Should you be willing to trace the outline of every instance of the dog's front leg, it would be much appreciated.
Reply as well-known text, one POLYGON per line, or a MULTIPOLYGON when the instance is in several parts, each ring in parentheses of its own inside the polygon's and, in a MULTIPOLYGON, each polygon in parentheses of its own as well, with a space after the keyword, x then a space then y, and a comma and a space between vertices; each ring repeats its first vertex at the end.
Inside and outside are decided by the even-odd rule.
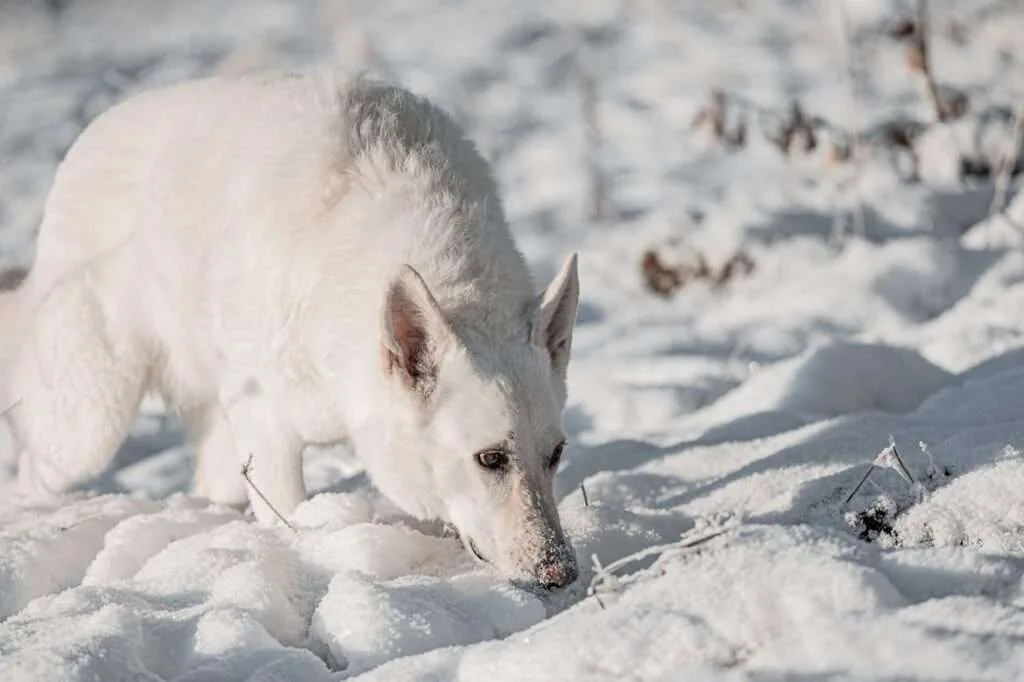
POLYGON ((267 396, 256 394, 242 397, 227 408, 227 415, 237 444, 240 466, 244 467, 249 499, 258 522, 270 524, 279 522, 278 514, 287 517, 306 497, 302 468, 303 443, 291 425, 284 421, 282 415, 285 411, 276 406, 267 396))

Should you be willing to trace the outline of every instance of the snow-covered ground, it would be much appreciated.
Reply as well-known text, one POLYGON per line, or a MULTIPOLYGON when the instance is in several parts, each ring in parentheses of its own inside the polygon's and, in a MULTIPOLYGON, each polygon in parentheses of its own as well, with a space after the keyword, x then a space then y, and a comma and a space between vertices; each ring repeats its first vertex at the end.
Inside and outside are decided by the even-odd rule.
POLYGON ((903 21, 917 3, 892 0, 725 0, 505 0, 473 3, 438 0, 96 0, 12 1, 0 6, 0 254, 5 264, 28 263, 46 189, 61 155, 90 117, 132 92, 200 75, 334 60, 391 75, 450 108, 495 163, 518 240, 542 281, 569 250, 580 250, 583 300, 575 343, 567 426, 573 442, 559 479, 562 515, 586 570, 578 584, 558 594, 537 594, 508 585, 474 564, 453 538, 404 518, 373 492, 355 461, 342 450, 309 452, 306 475, 315 494, 292 518, 297 531, 264 528, 188 495, 189 454, 172 422, 149 404, 114 471, 95 491, 51 508, 28 507, 13 498, 10 448, 0 455, 0 579, 0 680, 384 680, 1021 679, 1024 675, 1024 199, 1009 182, 1005 213, 988 219, 997 188, 990 171, 1014 146, 1012 109, 1024 101, 1024 5, 1006 0, 931 2, 929 55, 942 102, 966 97, 965 115, 938 125, 903 21), (781 151, 792 101, 820 121, 810 150, 805 126, 792 126, 788 154, 781 151), (645 276, 670 285, 679 265, 701 270, 705 272, 664 298, 647 288, 645 276), (844 131, 863 131, 856 144, 846 145, 844 131))

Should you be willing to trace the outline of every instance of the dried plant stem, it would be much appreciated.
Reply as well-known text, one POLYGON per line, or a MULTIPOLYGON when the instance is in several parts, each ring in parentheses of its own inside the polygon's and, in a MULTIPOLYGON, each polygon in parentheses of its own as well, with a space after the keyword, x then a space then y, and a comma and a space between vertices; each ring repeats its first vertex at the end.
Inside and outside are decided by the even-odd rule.
POLYGON ((914 484, 915 480, 899 454, 894 437, 890 434, 890 446, 889 450, 899 466, 899 471, 909 484, 914 484))
POLYGON ((927 94, 938 121, 943 122, 950 118, 949 113, 942 101, 932 67, 930 49, 928 41, 929 23, 929 15, 928 0, 917 0, 916 10, 917 18, 917 28, 914 34, 914 46, 918 54, 920 71, 924 79, 927 94))
POLYGON ((853 229, 854 234, 863 236, 865 232, 865 222, 861 182, 863 158, 859 148, 861 135, 860 129, 859 100, 857 90, 856 74, 854 53, 855 49, 846 0, 837 0, 844 52, 844 73, 849 99, 851 129, 845 133, 848 144, 849 157, 853 165, 853 173, 851 193, 854 204, 853 217, 854 222, 853 229))
POLYGON ((1018 163, 1021 144, 1024 139, 1024 102, 1020 102, 1014 110, 1014 124, 1007 149, 1000 164, 996 177, 988 215, 990 219, 1003 212, 1005 208, 1010 185, 1014 171, 1018 163))
POLYGON ((578 64, 578 83, 585 144, 585 160, 588 185, 588 213, 591 220, 604 221, 610 219, 613 212, 609 192, 610 184, 600 162, 600 151, 603 144, 603 138, 598 110, 597 88, 593 76, 578 64))
POLYGON ((253 481, 250 475, 254 456, 250 453, 246 462, 241 469, 241 474, 251 488, 283 524, 289 528, 293 533, 298 534, 297 530, 278 510, 267 498, 257 485, 253 481))
POLYGON ((875 466, 874 462, 872 462, 856 486, 852 490, 848 496, 844 501, 844 506, 850 502, 856 494, 863 486, 867 481, 871 474, 874 470, 875 466))
POLYGON ((890 435, 890 444, 885 448, 873 459, 864 475, 843 502, 844 506, 850 502, 868 480, 871 475, 880 464, 890 457, 895 461, 897 473, 911 485, 915 485, 915 480, 899 454, 893 436, 890 435))
POLYGON ((669 551, 688 549, 704 544, 736 529, 739 525, 730 525, 697 538, 659 545, 649 547, 621 558, 607 565, 602 565, 595 554, 591 556, 596 570, 587 591, 588 594, 597 597, 600 605, 604 608, 597 591, 598 586, 606 581, 615 581, 614 571, 635 561, 651 556, 662 554, 669 551))

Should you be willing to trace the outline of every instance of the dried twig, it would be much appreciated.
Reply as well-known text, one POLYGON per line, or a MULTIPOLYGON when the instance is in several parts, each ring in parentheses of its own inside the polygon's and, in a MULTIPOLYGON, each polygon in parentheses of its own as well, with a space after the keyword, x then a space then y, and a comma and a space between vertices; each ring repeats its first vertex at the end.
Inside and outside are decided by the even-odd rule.
POLYGON ((695 129, 705 127, 709 128, 713 138, 728 149, 739 149, 745 146, 747 134, 746 117, 741 118, 732 130, 727 129, 726 121, 728 102, 726 93, 721 88, 716 88, 711 91, 710 100, 706 105, 700 108, 693 118, 690 127, 695 129))
MULTIPOLYGON (((740 275, 749 275, 755 270, 755 264, 751 256, 745 251, 740 249, 727 259, 723 264, 717 274, 710 275, 716 286, 724 285, 740 275)), ((707 267, 703 260, 700 262, 707 267)))
POLYGON ((298 534, 297 530, 277 509, 268 499, 253 481, 250 475, 254 456, 250 453, 246 462, 241 469, 241 474, 251 488, 283 524, 289 528, 293 533, 298 534))
POLYGON ((840 13, 845 65, 844 73, 848 92, 850 111, 850 124, 852 129, 847 138, 848 146, 833 146, 835 156, 852 160, 854 167, 851 196, 854 203, 853 220, 853 234, 864 235, 865 231, 864 205, 861 186, 861 180, 863 168, 863 156, 859 150, 861 134, 860 128, 859 101, 857 91, 856 72, 854 58, 854 44, 846 0, 838 0, 840 13))
POLYGON ((989 208, 988 216, 990 220, 1005 210, 1009 186, 1018 163, 1021 144, 1024 139, 1024 101, 1014 109, 1014 116, 1015 120, 1006 151, 999 165, 995 180, 992 199, 989 208))
MULTIPOLYGON (((596 554, 592 554, 591 559, 594 569, 595 576, 602 574, 605 570, 596 554)), ((592 593, 601 609, 605 611, 606 607, 600 596, 594 588, 593 580, 591 584, 588 588, 588 594, 592 593)))
POLYGON ((587 492, 584 484, 580 482, 580 489, 585 507, 589 507, 589 501, 587 492))
POLYGON ((778 130, 765 134, 769 141, 778 148, 784 156, 792 156, 797 152, 806 154, 815 150, 818 144, 813 121, 805 113, 799 102, 793 101, 778 130))
POLYGON ((926 93, 934 111, 938 121, 945 122, 953 118, 951 109, 942 100, 938 85, 935 79, 931 60, 930 47, 928 42, 929 22, 928 0, 917 0, 916 11, 916 30, 911 32, 911 50, 908 57, 911 68, 919 72, 924 80, 926 93))
POLYGON ((916 483, 914 479, 897 450, 894 438, 890 434, 890 444, 880 452, 872 461, 864 475, 843 502, 844 506, 850 502, 868 480, 875 469, 881 466, 895 469, 900 476, 912 486, 916 483))
POLYGON ((950 476, 948 468, 940 468, 937 463, 927 443, 923 441, 919 441, 918 445, 921 453, 928 459, 928 467, 926 473, 926 477, 931 478, 936 478, 942 476, 950 476))
POLYGON ((873 471, 874 471, 875 465, 874 460, 868 468, 858 483, 844 501, 844 506, 849 503, 856 494, 863 486, 867 481, 873 471))
POLYGON ((740 524, 734 524, 719 529, 691 540, 683 540, 649 547, 621 558, 605 566, 601 564, 596 555, 592 555, 592 561, 596 570, 587 590, 587 594, 598 597, 598 602, 603 610, 604 606, 600 600, 597 589, 600 584, 612 583, 613 587, 617 584, 617 578, 614 573, 617 569, 641 559, 671 551, 689 549, 699 546, 738 528, 740 524))
MULTIPOLYGON (((715 121, 724 120, 724 109, 726 105, 740 108, 749 114, 757 123, 765 138, 771 141, 777 140, 779 133, 778 126, 789 127, 794 116, 794 108, 800 108, 795 102, 786 112, 781 112, 758 103, 744 96, 716 88, 712 93, 712 102, 696 114, 693 126, 699 126, 707 119, 715 126, 723 125, 715 121), (768 125, 773 121, 777 126, 768 125)), ((845 143, 851 139, 851 132, 819 116, 810 115, 801 110, 799 114, 801 119, 800 127, 804 130, 810 130, 816 135, 824 133, 834 140, 845 143)))
POLYGON ((891 468, 894 468, 906 482, 912 485, 916 483, 912 475, 899 454, 894 438, 891 434, 889 438, 890 442, 889 448, 881 453, 880 457, 881 461, 891 468), (895 461, 895 466, 892 465, 895 461))
POLYGON ((600 153, 603 143, 603 138, 598 110, 598 100, 596 83, 592 75, 577 63, 579 95, 585 140, 585 160, 589 194, 589 217, 596 221, 605 221, 612 217, 613 209, 610 197, 610 183, 600 163, 600 153))

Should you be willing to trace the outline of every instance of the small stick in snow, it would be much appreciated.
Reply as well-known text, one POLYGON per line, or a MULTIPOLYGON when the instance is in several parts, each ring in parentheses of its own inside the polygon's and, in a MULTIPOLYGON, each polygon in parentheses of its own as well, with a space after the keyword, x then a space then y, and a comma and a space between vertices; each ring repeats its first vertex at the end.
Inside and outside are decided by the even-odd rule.
POLYGON ((949 476, 948 469, 939 467, 928 445, 925 441, 919 441, 918 445, 921 452, 928 460, 928 467, 926 476, 929 477, 949 476))
POLYGON ((587 492, 583 483, 581 483, 580 488, 582 495, 585 507, 589 507, 589 501, 588 497, 587 492))
POLYGON ((252 453, 250 453, 246 462, 241 469, 241 474, 253 490, 270 509, 281 522, 297 535, 298 531, 277 509, 267 498, 251 479, 250 475, 253 459, 252 453))
POLYGON ((610 182, 601 164, 601 149, 603 145, 603 137, 600 118, 598 112, 598 101, 597 86, 594 78, 581 64, 577 64, 578 86, 585 141, 585 163, 589 187, 588 210, 590 219, 599 222, 610 220, 614 212, 610 195, 610 182))
MULTIPOLYGON (((845 139, 848 143, 847 152, 853 164, 852 192, 854 204, 852 215, 853 224, 852 230, 855 235, 864 236, 866 227, 862 182, 863 172, 863 155, 860 150, 861 140, 861 127, 855 58, 855 47, 846 0, 838 0, 844 51, 844 76, 849 98, 851 130, 845 139)), ((839 229, 833 228, 833 236, 837 236, 839 229)), ((845 225, 837 220, 835 226, 845 225)))
POLYGON ((872 461, 864 475, 842 504, 846 506, 868 480, 873 471, 879 466, 885 466, 896 470, 899 475, 912 486, 917 484, 897 450, 894 437, 890 434, 890 444, 877 455, 872 461))
POLYGON ((917 0, 916 18, 916 30, 913 35, 913 41, 911 56, 911 66, 920 71, 925 83, 927 95, 939 122, 945 122, 953 118, 951 109, 942 100, 937 83, 934 77, 928 41, 929 21, 927 0, 917 0))
POLYGON ((843 506, 849 503, 856 494, 863 486, 867 481, 871 474, 874 470, 875 466, 874 462, 872 462, 862 478, 844 501, 843 506))
POLYGON ((1011 180, 1019 159, 1019 154, 1021 143, 1024 138, 1024 101, 1014 109, 1015 123, 1008 144, 1008 148, 1002 159, 998 169, 993 190, 993 194, 989 209, 988 216, 990 220, 1004 211, 1011 180))
POLYGON ((613 588, 617 583, 617 578, 614 574, 614 571, 628 564, 641 559, 674 550, 690 549, 706 543, 738 528, 740 524, 731 524, 691 540, 682 540, 671 543, 652 546, 623 557, 603 567, 595 554, 591 556, 595 569, 595 573, 587 590, 588 594, 596 597, 603 610, 605 608, 599 597, 598 586, 607 580, 612 584, 613 588))
MULTIPOLYGON (((916 482, 900 456, 896 447, 894 437, 890 434, 890 443, 889 452, 895 460, 898 465, 897 472, 909 483, 913 485, 916 482)), ((883 454, 887 454, 884 451, 883 454)))
MULTIPOLYGON (((605 605, 599 594, 597 593, 595 584, 592 580, 591 584, 588 588, 587 592, 593 595, 602 610, 606 609, 605 605)), ((591 555, 591 560, 595 570, 595 576, 601 575, 604 569, 596 553, 591 555)))

